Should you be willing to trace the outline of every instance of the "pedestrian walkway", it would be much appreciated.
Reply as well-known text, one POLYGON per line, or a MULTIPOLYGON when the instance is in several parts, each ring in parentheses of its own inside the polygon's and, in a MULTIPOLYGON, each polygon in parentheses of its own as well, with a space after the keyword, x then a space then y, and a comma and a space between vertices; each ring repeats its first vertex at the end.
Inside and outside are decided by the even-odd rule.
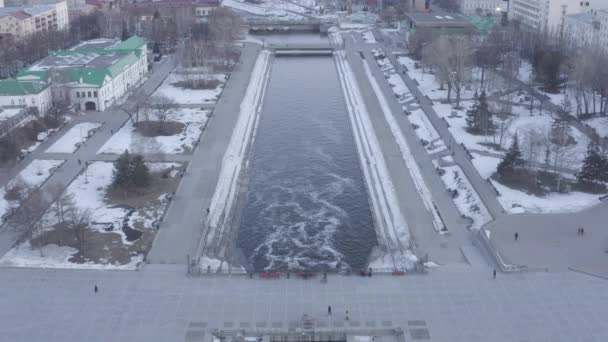
POLYGON ((326 284, 317 279, 250 279, 244 276, 220 276, 189 278, 184 275, 185 267, 153 265, 139 272, 20 269, 3 269, 0 275, 3 291, 9 295, 0 296, 0 341, 57 342, 82 341, 185 341, 188 333, 196 328, 209 334, 213 329, 240 330, 286 330, 297 325, 306 313, 315 323, 315 329, 333 329, 363 331, 375 328, 404 328, 406 341, 417 341, 412 336, 415 327, 423 327, 428 330, 428 342, 479 342, 547 341, 556 342, 589 341, 604 342, 608 340, 608 326, 604 323, 608 314, 608 281, 572 272, 509 274, 498 273, 493 280, 491 270, 479 271, 460 267, 432 269, 427 276, 375 276, 371 278, 354 276, 330 276, 326 284), (329 304, 332 308, 332 316, 326 315, 329 304), (346 309, 349 313, 349 321, 345 320, 346 309))

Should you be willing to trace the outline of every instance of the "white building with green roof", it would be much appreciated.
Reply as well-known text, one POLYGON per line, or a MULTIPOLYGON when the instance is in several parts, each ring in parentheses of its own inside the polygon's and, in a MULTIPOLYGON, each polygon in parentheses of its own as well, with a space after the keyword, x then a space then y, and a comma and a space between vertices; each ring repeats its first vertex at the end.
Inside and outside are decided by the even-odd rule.
MULTIPOLYGON (((147 50, 145 41, 141 37, 134 36, 124 41, 109 39, 97 39, 82 43, 68 50, 54 51, 50 52, 48 56, 26 69, 18 73, 15 80, 0 80, 0 104, 7 102, 2 98, 7 97, 9 93, 19 91, 15 90, 2 92, 2 89, 18 89, 21 84, 27 84, 31 89, 33 84, 39 85, 39 94, 50 91, 53 103, 67 103, 74 106, 78 110, 91 110, 103 111, 123 96, 133 87, 139 84, 147 71, 147 50)), ((49 103, 47 108, 36 106, 42 113, 51 108, 49 103)), ((31 102, 23 99, 24 105, 33 106, 31 102)))
POLYGON ((19 106, 35 108, 41 113, 44 113, 50 109, 52 105, 52 98, 51 89, 48 83, 36 81, 18 81, 14 79, 0 80, 0 107, 8 107, 19 106))

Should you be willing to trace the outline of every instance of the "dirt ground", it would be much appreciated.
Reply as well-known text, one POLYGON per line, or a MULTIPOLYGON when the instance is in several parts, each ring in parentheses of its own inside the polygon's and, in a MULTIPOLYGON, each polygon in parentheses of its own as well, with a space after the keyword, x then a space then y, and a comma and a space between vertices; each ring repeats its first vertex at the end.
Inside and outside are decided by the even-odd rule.
MULTIPOLYGON (((68 261, 76 263, 82 263, 91 262, 103 264, 107 263, 124 265, 131 261, 131 257, 139 255, 146 255, 151 246, 157 231, 155 228, 146 228, 141 221, 136 221, 131 228, 138 230, 143 233, 140 238, 130 243, 124 243, 123 235, 117 232, 122 227, 115 227, 113 231, 106 232, 90 229, 86 229, 84 247, 81 251, 78 241, 74 233, 67 230, 65 225, 56 224, 52 230, 47 230, 32 241, 32 245, 56 244, 60 246, 67 246, 80 250, 68 261)), ((124 195, 121 191, 111 190, 106 193, 106 200, 109 206, 123 206, 135 209, 140 214, 153 220, 158 220, 162 218, 164 208, 170 204, 166 200, 162 202, 158 199, 161 195, 174 193, 179 183, 179 177, 172 178, 168 176, 170 169, 166 169, 161 172, 151 173, 150 185, 144 189, 124 195), (151 212, 153 217, 149 216, 151 212)))

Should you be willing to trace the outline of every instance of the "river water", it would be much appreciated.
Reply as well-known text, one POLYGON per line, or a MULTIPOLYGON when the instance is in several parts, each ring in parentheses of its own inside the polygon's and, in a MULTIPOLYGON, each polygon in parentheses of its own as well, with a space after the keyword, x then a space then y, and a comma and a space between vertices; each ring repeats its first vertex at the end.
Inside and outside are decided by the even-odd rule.
POLYGON ((248 179, 248 186, 241 216, 237 246, 241 249, 249 264, 257 271, 295 269, 317 270, 358 269, 365 267, 372 249, 377 243, 363 178, 335 64, 331 57, 274 57, 270 78, 262 109, 258 128, 251 152, 248 179))

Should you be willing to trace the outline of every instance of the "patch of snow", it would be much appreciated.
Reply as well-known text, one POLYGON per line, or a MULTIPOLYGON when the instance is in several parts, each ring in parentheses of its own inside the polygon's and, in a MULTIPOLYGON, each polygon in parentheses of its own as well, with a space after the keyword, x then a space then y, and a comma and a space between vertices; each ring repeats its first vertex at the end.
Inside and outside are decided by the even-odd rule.
POLYGON ((363 38, 366 43, 376 43, 376 40, 374 36, 372 31, 366 31, 362 33, 363 38))
POLYGON ((211 80, 214 79, 220 82, 215 89, 197 89, 199 90, 183 88, 172 84, 189 79, 194 75, 191 70, 190 73, 180 74, 174 73, 170 73, 154 94, 162 94, 174 100, 179 104, 197 104, 216 103, 222 92, 226 81, 226 74, 199 75, 203 79, 211 80))
POLYGON ((145 137, 136 132, 134 126, 130 120, 117 132, 99 149, 97 153, 108 153, 121 154, 126 149, 134 153, 156 153, 173 154, 184 153, 192 150, 199 138, 211 112, 207 110, 191 108, 179 108, 172 111, 167 117, 167 121, 174 121, 182 123, 186 126, 179 134, 168 136, 145 137))
POLYGON ((440 265, 434 262, 430 261, 424 263, 424 266, 428 268, 433 268, 440 267, 440 265))
POLYGON ((384 116, 399 147, 414 183, 421 197, 426 208, 431 214, 433 218, 433 225, 437 231, 442 231, 445 227, 433 203, 432 195, 425 183, 420 170, 415 159, 412 154, 400 128, 396 121, 384 95, 378 84, 372 74, 367 61, 363 61, 364 68, 366 75, 379 102, 384 116))
POLYGON ((486 223, 493 220, 486 207, 462 170, 458 165, 451 166, 445 167, 444 166, 445 174, 440 177, 448 190, 457 190, 458 194, 453 200, 462 216, 470 217, 473 221, 470 229, 478 229, 486 223))
POLYGON ((75 125, 66 133, 54 143, 46 151, 46 153, 71 153, 75 152, 78 148, 80 144, 84 144, 101 125, 100 123, 96 123, 84 122, 75 125))
POLYGON ((143 261, 143 255, 134 256, 129 263, 122 265, 106 264, 84 263, 82 264, 69 262, 69 259, 78 252, 76 249, 66 246, 60 246, 53 244, 46 245, 38 249, 32 248, 29 242, 25 242, 6 253, 0 260, 0 266, 11 267, 55 268, 68 269, 100 269, 123 270, 136 270, 138 264, 143 261))
POLYGON ((474 166, 477 170, 481 177, 485 179, 489 179, 496 171, 497 167, 501 160, 499 158, 487 156, 479 155, 481 154, 472 153, 473 157, 472 162, 474 166))
POLYGON ((598 195, 579 192, 562 193, 554 193, 541 197, 525 193, 521 191, 510 188, 496 181, 492 180, 492 182, 501 195, 498 198, 499 202, 508 213, 567 213, 576 212, 601 202, 598 195))

